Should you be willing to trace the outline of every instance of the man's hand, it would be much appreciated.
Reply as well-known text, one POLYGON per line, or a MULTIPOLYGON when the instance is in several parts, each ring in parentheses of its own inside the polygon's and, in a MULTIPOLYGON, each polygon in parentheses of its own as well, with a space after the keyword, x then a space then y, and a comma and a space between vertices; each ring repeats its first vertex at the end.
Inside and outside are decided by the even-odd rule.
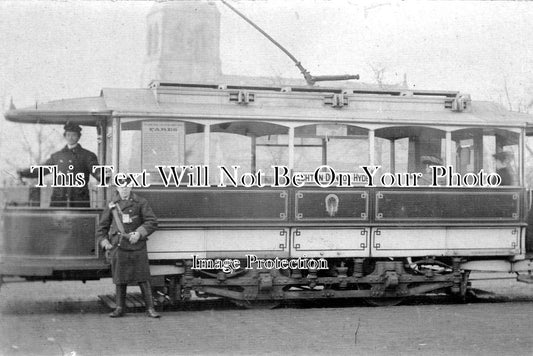
POLYGON ((104 239, 101 243, 101 245, 105 250, 109 250, 112 249, 113 245, 110 243, 108 239, 104 239))
POLYGON ((141 236, 142 235, 138 232, 132 232, 131 234, 130 232, 129 239, 130 243, 133 244, 137 243, 141 236))

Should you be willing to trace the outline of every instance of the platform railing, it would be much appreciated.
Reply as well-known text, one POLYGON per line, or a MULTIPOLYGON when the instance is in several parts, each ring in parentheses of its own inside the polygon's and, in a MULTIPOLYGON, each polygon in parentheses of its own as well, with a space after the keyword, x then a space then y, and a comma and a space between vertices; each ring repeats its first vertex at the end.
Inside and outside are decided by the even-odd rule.
MULTIPOLYGON (((52 193, 54 188, 50 187, 35 187, 34 185, 26 184, 24 185, 20 184, 18 185, 6 186, 0 189, 0 208, 21 207, 44 208, 51 208, 51 201, 52 193)), ((89 186, 90 204, 89 208, 96 209, 104 208, 105 204, 103 191, 93 186, 89 186)), ((67 207, 71 204, 77 203, 77 201, 63 202, 58 202, 63 208, 67 207)))

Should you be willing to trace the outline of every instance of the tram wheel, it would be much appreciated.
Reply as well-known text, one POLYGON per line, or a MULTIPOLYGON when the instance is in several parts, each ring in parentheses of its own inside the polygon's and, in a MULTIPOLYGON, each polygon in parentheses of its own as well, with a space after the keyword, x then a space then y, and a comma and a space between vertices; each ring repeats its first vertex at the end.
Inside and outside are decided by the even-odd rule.
POLYGON ((253 301, 245 300, 234 300, 232 299, 231 301, 238 306, 241 307, 248 309, 262 310, 273 309, 277 307, 281 304, 281 301, 269 300, 251 300, 253 301))
POLYGON ((405 297, 392 297, 390 298, 364 298, 365 302, 371 306, 378 307, 394 306, 398 305, 405 300, 405 297))
MULTIPOLYGON (((366 297, 368 298, 363 298, 363 299, 368 305, 376 307, 380 307, 393 306, 397 305, 404 301, 406 297, 366 297)), ((371 286, 367 284, 358 284, 356 289, 363 290, 367 290, 371 289, 371 286)))

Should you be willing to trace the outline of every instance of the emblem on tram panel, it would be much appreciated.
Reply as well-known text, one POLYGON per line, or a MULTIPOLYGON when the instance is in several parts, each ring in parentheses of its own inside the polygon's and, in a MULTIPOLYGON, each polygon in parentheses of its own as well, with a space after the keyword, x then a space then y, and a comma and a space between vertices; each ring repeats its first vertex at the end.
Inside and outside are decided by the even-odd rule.
POLYGON ((326 210, 330 217, 334 217, 336 214, 338 210, 339 199, 337 195, 335 194, 330 194, 326 196, 325 200, 326 210))

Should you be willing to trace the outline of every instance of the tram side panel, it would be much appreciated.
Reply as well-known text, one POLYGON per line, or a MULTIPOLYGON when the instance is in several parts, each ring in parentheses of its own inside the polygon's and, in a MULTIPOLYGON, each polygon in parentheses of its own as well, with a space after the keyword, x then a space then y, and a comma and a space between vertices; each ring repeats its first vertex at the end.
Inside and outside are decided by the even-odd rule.
POLYGON ((151 189, 143 191, 142 195, 150 201, 153 209, 158 218, 160 228, 150 238, 148 245, 150 259, 166 260, 200 258, 237 258, 244 259, 251 254, 261 257, 289 257, 289 230, 287 226, 288 221, 289 197, 287 190, 251 189, 222 189, 214 187, 203 189, 151 189))
POLYGON ((510 256, 520 254, 524 244, 525 224, 522 211, 523 193, 520 189, 490 190, 424 190, 412 191, 390 190, 375 190, 375 227, 372 231, 371 256, 376 257, 441 256, 510 256))
MULTIPOLYGON (((80 279, 98 278, 100 273, 106 270, 105 260, 101 255, 95 237, 95 232, 98 221, 100 210, 78 209, 50 209, 7 207, 2 211, 2 246, 0 264, 0 274, 20 276, 37 276, 48 277, 67 271, 84 271, 80 279), (91 275, 91 271, 100 271, 95 273, 91 275)), ((76 278, 74 272, 67 277, 76 278)))
POLYGON ((143 191, 142 195, 148 198, 160 222, 160 228, 150 238, 148 245, 150 259, 161 260, 190 259, 194 256, 198 258, 238 258, 243 259, 252 254, 261 258, 285 258, 289 257, 332 258, 369 257, 370 235, 369 221, 370 197, 368 190, 362 189, 350 190, 328 189, 288 189, 280 190, 258 189, 230 189, 208 188, 206 189, 178 189, 174 190, 152 189, 143 191))
POLYGON ((168 230, 160 229, 153 234, 148 242, 149 258, 153 260, 170 260, 199 258, 222 259, 229 258, 246 259, 248 255, 254 255, 261 258, 270 258, 275 257, 284 258, 289 256, 289 229, 285 228, 260 227, 252 228, 229 227, 231 228, 196 228, 172 229, 168 230))
POLYGON ((294 190, 294 225, 291 230, 291 257, 331 258, 369 257, 369 250, 370 227, 368 228, 370 203, 370 196, 368 190, 361 188, 357 188, 349 190, 344 189, 317 188, 313 189, 300 189, 294 190))
POLYGON ((201 258, 246 258, 247 253, 267 258, 283 257, 341 258, 439 256, 510 256, 520 254, 524 247, 525 223, 522 210, 522 191, 518 189, 470 189, 466 190, 448 189, 431 190, 419 189, 380 189, 356 188, 352 190, 314 188, 302 189, 265 190, 206 188, 208 189, 147 190, 142 192, 150 201, 160 221, 160 229, 149 240, 149 255, 151 259, 166 260, 201 258))

